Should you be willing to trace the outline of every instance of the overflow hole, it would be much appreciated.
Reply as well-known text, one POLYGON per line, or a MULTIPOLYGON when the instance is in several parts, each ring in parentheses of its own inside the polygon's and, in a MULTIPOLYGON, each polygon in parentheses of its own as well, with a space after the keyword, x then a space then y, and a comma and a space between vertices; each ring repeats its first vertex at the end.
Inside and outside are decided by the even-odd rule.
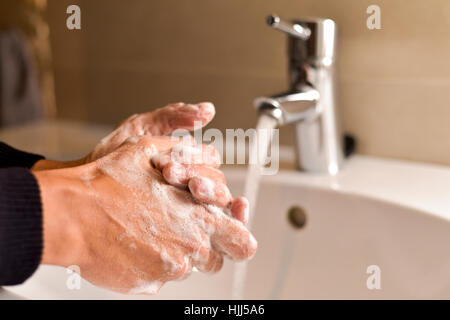
POLYGON ((288 210, 287 215, 288 220, 290 224, 294 229, 299 230, 305 227, 307 218, 306 213, 304 209, 298 206, 293 206, 288 210))

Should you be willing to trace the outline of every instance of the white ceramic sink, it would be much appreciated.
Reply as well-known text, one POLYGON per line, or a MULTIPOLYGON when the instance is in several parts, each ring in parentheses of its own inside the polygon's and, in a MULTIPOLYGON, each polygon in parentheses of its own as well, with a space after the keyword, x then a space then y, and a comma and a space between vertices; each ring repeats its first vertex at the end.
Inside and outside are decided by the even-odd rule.
MULTIPOLYGON (((244 298, 252 299, 282 298, 289 299, 335 298, 339 299, 450 298, 450 168, 446 167, 373 158, 355 155, 347 163, 343 171, 334 177, 281 170, 276 176, 264 176, 252 229, 259 242, 259 251, 250 263, 244 298), (294 229, 287 218, 287 210, 293 206, 300 206, 306 214, 307 220, 304 228, 294 229), (381 289, 368 290, 366 283, 368 278, 367 268, 372 265, 379 266, 381 289)), ((185 281, 171 283, 162 288, 158 295, 147 297, 115 294, 83 282, 80 290, 68 290, 66 284, 68 274, 64 268, 43 266, 23 285, 6 288, 8 292, 27 298, 38 299, 227 299, 231 297, 233 270, 233 263, 227 262, 220 274, 212 276, 194 273, 185 281)), ((241 169, 226 169, 226 175, 234 194, 242 194, 245 171, 241 169)))

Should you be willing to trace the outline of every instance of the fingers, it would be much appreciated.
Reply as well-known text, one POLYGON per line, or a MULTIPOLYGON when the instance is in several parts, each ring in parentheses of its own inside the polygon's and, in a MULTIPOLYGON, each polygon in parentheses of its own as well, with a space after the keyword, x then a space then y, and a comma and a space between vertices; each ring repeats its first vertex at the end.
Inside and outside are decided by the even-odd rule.
POLYGON ((193 264, 200 272, 209 273, 217 273, 222 268, 223 264, 223 256, 210 248, 208 249, 204 249, 205 253, 197 253, 193 258, 193 264))
POLYGON ((215 114, 214 104, 207 102, 197 104, 187 104, 181 103, 171 104, 156 111, 133 115, 125 120, 112 132, 100 142, 98 146, 87 157, 87 161, 92 161, 98 159, 111 152, 124 143, 128 138, 146 135, 149 136, 165 136, 179 129, 191 131, 199 127, 202 127, 211 121, 215 114))
POLYGON ((197 249, 193 251, 191 255, 185 255, 182 259, 172 263, 170 267, 170 274, 167 280, 185 280, 191 273, 194 265, 200 272, 209 273, 216 273, 222 268, 223 264, 223 256, 219 253, 215 251, 208 245, 200 245, 197 249))
POLYGON ((200 165, 185 165, 174 162, 171 162, 163 168, 163 175, 166 181, 170 184, 179 187, 185 187, 189 184, 189 188, 194 197, 198 200, 209 204, 213 204, 220 207, 228 207, 232 217, 241 221, 244 225, 248 223, 249 207, 249 201, 244 197, 239 197, 231 200, 231 194, 226 185, 226 181, 222 171, 217 169, 200 165), (217 185, 213 188, 214 193, 211 198, 207 196, 209 192, 205 192, 213 182, 217 185), (207 179, 192 179, 198 177, 207 179))
POLYGON ((228 207, 232 217, 241 221, 244 225, 248 223, 249 207, 249 201, 244 197, 239 197, 231 200, 231 193, 227 187, 225 178, 223 172, 217 169, 200 165, 185 165, 175 162, 171 162, 163 168, 163 176, 168 183, 174 186, 183 188, 189 185, 189 189, 195 198, 200 201, 209 204, 213 204, 220 207, 228 207), (215 183, 214 194, 212 200, 204 196, 205 191, 211 183, 215 183), (193 179, 194 177, 207 178, 205 179, 193 179), (189 182, 192 178, 192 182, 189 182))
POLYGON ((188 185, 189 189, 193 196, 201 202, 218 206, 219 207, 225 207, 232 201, 232 197, 230 192, 227 186, 223 183, 215 181, 209 178, 205 177, 197 176, 190 179, 188 185))
POLYGON ((224 184, 226 183, 225 178, 223 174, 220 170, 202 165, 195 165, 197 164, 190 165, 182 164, 175 162, 170 162, 164 167, 163 171, 163 175, 167 182, 174 186, 181 187, 187 187, 188 183, 191 178, 199 176, 206 177, 210 179, 224 184))
MULTIPOLYGON (((168 137, 148 137, 145 136, 129 138, 126 143, 130 144, 137 143, 156 150, 157 154, 152 156, 152 161, 155 166, 162 171, 164 177, 168 183, 178 187, 184 187, 188 186, 191 192, 197 200, 203 202, 221 207, 229 207, 232 216, 240 221, 244 224, 248 222, 249 206, 247 199, 240 197, 233 200, 230 192, 227 186, 223 173, 215 168, 220 164, 220 155, 214 147, 207 145, 199 146, 195 145, 195 141, 191 136, 186 136, 182 138, 168 137), (172 162, 173 159, 180 161, 190 162, 202 162, 205 164, 185 164, 177 162, 172 162), (199 161, 195 158, 202 159, 199 161)), ((147 152, 154 152, 155 150, 151 150, 147 152)))
POLYGON ((249 203, 246 197, 237 197, 231 202, 230 209, 231 212, 233 217, 234 218, 240 221, 245 225, 247 224, 249 217, 249 203))
POLYGON ((167 136, 163 137, 139 136, 141 137, 134 136, 127 139, 115 150, 108 155, 108 157, 101 157, 95 159, 98 161, 107 161, 118 158, 125 159, 128 161, 143 161, 145 168, 150 167, 150 160, 161 151, 164 152, 171 149, 174 146, 180 143, 180 138, 171 137, 167 136), (108 158, 103 160, 103 158, 108 158))
POLYGON ((220 154, 213 146, 204 144, 202 145, 196 145, 178 144, 172 148, 171 153, 170 151, 171 160, 177 162, 185 164, 200 164, 211 167, 216 168, 220 167, 221 161, 220 154))
MULTIPOLYGON (((147 123, 144 124, 145 131, 149 134, 154 135, 167 135, 178 129, 183 129, 189 131, 194 130, 194 126, 199 125, 202 127, 209 123, 213 118, 215 114, 215 109, 213 104, 209 102, 201 102, 203 103, 193 104, 177 103, 168 105, 151 113, 147 120, 147 123)), ((146 122, 144 118, 142 121, 146 122)))
POLYGON ((193 145, 186 141, 175 146, 170 150, 163 152, 156 156, 152 160, 154 166, 160 170, 163 170, 165 166, 169 164, 169 162, 176 162, 184 164, 200 164, 211 167, 216 168, 220 167, 221 162, 221 158, 219 153, 213 146, 209 145, 193 145))
POLYGON ((123 145, 133 146, 137 145, 146 148, 153 148, 155 152, 161 153, 162 152, 166 152, 170 150, 181 142, 183 141, 180 138, 168 136, 159 136, 155 137, 149 136, 134 136, 126 139, 123 145))
MULTIPOLYGON (((215 229, 211 237, 212 247, 219 252, 210 256, 205 264, 198 263, 199 270, 214 270, 219 269, 222 263, 220 255, 224 254, 235 260, 244 260, 253 256, 257 248, 257 241, 243 225, 248 219, 248 201, 244 198, 237 198, 233 200, 224 180, 223 175, 214 169, 220 165, 220 157, 216 149, 210 146, 197 146, 190 140, 181 141, 171 137, 141 137, 127 140, 127 144, 137 143, 145 147, 155 149, 160 152, 159 157, 152 157, 153 164, 162 170, 168 182, 180 185, 186 185, 186 180, 191 193, 202 202, 230 209, 232 217, 228 216, 224 212, 212 213, 215 229), (199 153, 202 166, 196 163, 199 153), (175 159, 177 163, 164 168, 175 159), (191 164, 183 165, 181 159, 191 164)), ((191 266, 185 265, 177 276, 185 273, 191 266)))
POLYGON ((215 231, 211 237, 212 245, 220 252, 228 256, 234 260, 243 260, 251 258, 256 253, 257 247, 257 241, 241 222, 233 218, 228 216, 222 212, 213 212, 214 217, 215 231))
MULTIPOLYGON (((174 144, 172 147, 162 151, 162 152, 156 155, 152 158, 152 162, 154 166, 158 169, 162 171, 165 166, 169 163, 171 162, 172 158, 171 149, 176 146, 174 144)), ((188 146, 195 146, 196 144, 195 139, 191 136, 184 136, 179 140, 179 144, 185 145, 188 146)))
POLYGON ((192 260, 190 258, 186 257, 185 257, 183 262, 180 267, 173 275, 174 278, 173 279, 179 280, 183 280, 188 278, 192 272, 193 264, 192 260))
POLYGON ((171 184, 178 187, 188 187, 194 197, 201 202, 215 205, 221 207, 225 207, 231 203, 232 197, 230 192, 226 184, 225 178, 222 172, 214 168, 198 165, 185 165, 175 162, 170 162, 163 170, 163 175, 166 181, 171 184))

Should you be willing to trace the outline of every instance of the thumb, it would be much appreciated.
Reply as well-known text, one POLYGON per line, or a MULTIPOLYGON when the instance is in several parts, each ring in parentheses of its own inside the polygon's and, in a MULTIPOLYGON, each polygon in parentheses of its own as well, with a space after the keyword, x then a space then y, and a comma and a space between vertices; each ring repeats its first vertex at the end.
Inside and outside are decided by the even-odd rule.
POLYGON ((204 102, 196 104, 189 104, 181 103, 171 104, 152 112, 151 123, 148 127, 148 134, 157 135, 167 135, 173 132, 173 131, 181 129, 189 131, 193 131, 196 125, 203 127, 211 121, 215 115, 215 108, 213 104, 209 102, 204 102))
POLYGON ((136 136, 127 138, 122 145, 124 147, 138 148, 143 150, 146 155, 151 158, 153 156, 161 152, 167 151, 171 149, 182 141, 182 139, 177 137, 167 136, 136 136))

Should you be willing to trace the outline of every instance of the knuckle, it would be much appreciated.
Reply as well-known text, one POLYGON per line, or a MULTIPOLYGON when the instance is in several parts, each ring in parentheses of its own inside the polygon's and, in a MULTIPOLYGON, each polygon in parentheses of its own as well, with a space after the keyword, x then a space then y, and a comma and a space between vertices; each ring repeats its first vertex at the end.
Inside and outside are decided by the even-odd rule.
POLYGON ((125 121, 131 121, 137 118, 137 116, 138 118, 140 114, 136 113, 133 114, 126 119, 125 121))
POLYGON ((140 115, 138 113, 134 113, 136 114, 133 114, 124 120, 119 124, 119 127, 126 125, 128 125, 130 123, 140 115))
POLYGON ((185 260, 180 263, 179 263, 174 266, 172 274, 174 278, 179 279, 177 278, 182 278, 186 275, 185 274, 189 272, 189 268, 190 264, 185 260))
POLYGON ((140 115, 135 115, 133 118, 127 121, 128 131, 133 134, 136 135, 142 135, 143 133, 143 131, 141 117, 140 115))

